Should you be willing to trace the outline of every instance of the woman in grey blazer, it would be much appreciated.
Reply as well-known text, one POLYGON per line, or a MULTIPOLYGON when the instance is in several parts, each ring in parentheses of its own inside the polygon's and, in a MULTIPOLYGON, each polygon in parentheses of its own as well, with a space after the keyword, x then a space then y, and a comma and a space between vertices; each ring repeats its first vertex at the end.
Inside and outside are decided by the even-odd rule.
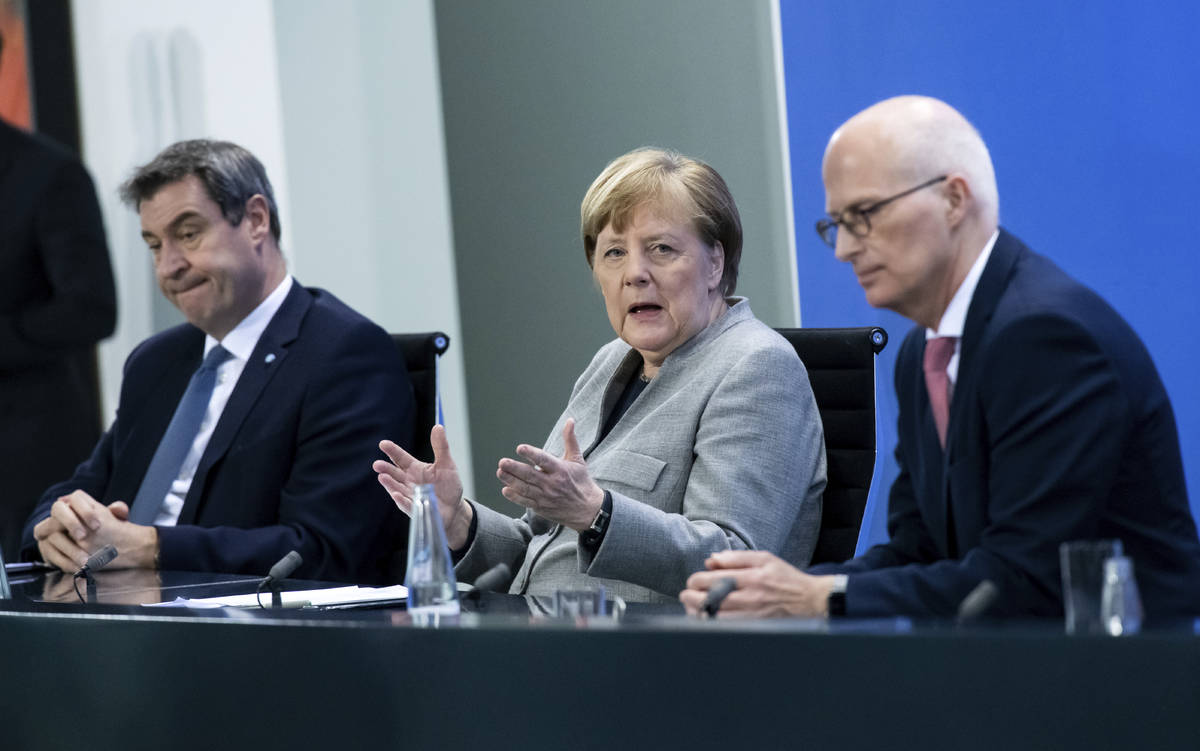
POLYGON ((542 449, 522 444, 516 451, 523 460, 500 459, 498 471, 504 497, 527 508, 517 520, 466 500, 441 426, 433 430, 434 464, 419 463, 391 441, 380 444, 392 462, 376 461, 379 480, 402 510, 409 511, 410 484, 434 482, 458 578, 469 581, 498 562, 517 570, 510 592, 550 596, 557 590, 602 586, 629 601, 674 602, 690 573, 703 567, 707 555, 723 549, 766 549, 797 565, 807 564, 815 542, 825 481, 823 430, 805 370, 789 343, 754 317, 745 298, 733 297, 742 242, 740 215, 724 181, 710 166, 673 152, 641 148, 616 159, 594 181, 580 206, 584 250, 618 339, 602 347, 576 383, 567 406, 542 449))

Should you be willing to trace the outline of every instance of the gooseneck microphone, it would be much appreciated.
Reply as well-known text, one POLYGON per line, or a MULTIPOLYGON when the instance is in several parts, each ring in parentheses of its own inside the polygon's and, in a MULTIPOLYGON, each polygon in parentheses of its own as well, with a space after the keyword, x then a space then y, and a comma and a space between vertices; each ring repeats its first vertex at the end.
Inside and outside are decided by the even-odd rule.
POLYGON ((269 571, 267 577, 267 584, 285 579, 293 573, 303 562, 302 558, 298 552, 294 550, 288 553, 273 566, 269 571))
POLYGON ((732 592, 736 589, 737 583, 735 579, 730 577, 726 577, 719 580, 709 591, 700 609, 700 613, 705 615, 709 618, 715 618, 723 602, 728 596, 732 592))
POLYGON ((991 580, 984 579, 961 601, 957 611, 957 623, 962 624, 975 620, 982 616, 989 610, 999 597, 999 590, 991 580))
POLYGON ((87 558, 84 564, 73 576, 73 586, 81 602, 86 603, 96 601, 96 583, 92 575, 110 563, 118 556, 118 552, 114 545, 106 544, 87 558), (78 583, 79 578, 84 578, 86 582, 87 598, 79 592, 78 583))
POLYGON ((497 591, 506 586, 512 579, 511 567, 505 563, 499 563, 490 568, 482 574, 474 581, 472 589, 465 596, 470 599, 478 599, 482 592, 497 591))
POLYGON ((292 574, 304 562, 298 551, 292 550, 272 566, 267 575, 259 584, 256 594, 260 608, 264 607, 261 601, 261 594, 264 588, 269 588, 272 594, 272 608, 282 608, 281 589, 281 582, 292 574))
POLYGON ((89 557, 81 568, 75 574, 76 577, 83 577, 92 572, 98 571, 113 561, 117 557, 118 552, 114 545, 108 544, 98 550, 89 557))

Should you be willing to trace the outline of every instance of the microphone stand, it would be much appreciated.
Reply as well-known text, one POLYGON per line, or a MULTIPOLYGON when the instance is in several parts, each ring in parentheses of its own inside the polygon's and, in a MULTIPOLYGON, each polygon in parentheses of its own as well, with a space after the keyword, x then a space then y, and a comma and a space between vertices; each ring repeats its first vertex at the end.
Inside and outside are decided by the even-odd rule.
POLYGON ((261 598, 261 594, 264 588, 268 588, 271 593, 271 608, 280 610, 283 606, 281 595, 282 591, 282 580, 271 577, 266 577, 260 583, 256 593, 259 600, 259 607, 262 608, 261 598))
POLYGON ((90 556, 81 568, 73 576, 73 587, 81 602, 85 604, 94 604, 98 601, 96 582, 93 575, 94 571, 104 567, 119 555, 114 545, 108 544, 90 556), (78 584, 79 578, 85 578, 87 598, 80 594, 78 584))
POLYGON ((73 585, 75 592, 81 603, 86 604, 94 604, 98 601, 96 581, 91 570, 86 568, 73 575, 73 585), (86 600, 84 595, 80 593, 78 583, 80 578, 85 579, 86 600))

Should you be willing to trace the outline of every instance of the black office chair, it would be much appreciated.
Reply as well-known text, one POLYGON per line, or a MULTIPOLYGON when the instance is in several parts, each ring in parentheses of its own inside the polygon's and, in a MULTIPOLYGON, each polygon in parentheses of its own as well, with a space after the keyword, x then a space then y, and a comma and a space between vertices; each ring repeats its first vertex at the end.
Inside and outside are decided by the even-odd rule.
POLYGON ((879 327, 817 328, 777 329, 792 345, 805 365, 824 428, 827 463, 827 485, 824 492, 821 524, 812 563, 839 562, 853 558, 871 483, 876 454, 875 357, 889 341, 886 331, 879 327))
POLYGON ((438 420, 438 382, 437 377, 438 359, 449 348, 449 337, 441 332, 422 333, 392 333, 391 337, 403 357, 413 389, 416 403, 416 416, 411 454, 422 461, 433 462, 433 456, 429 433, 438 420))
MULTIPOLYGON (((449 337, 441 332, 422 333, 392 333, 391 337, 402 356, 413 388, 416 410, 413 439, 409 452, 422 461, 433 462, 433 455, 430 439, 430 432, 439 419, 438 379, 437 375, 438 359, 449 348, 449 337)), ((408 528, 408 520, 405 516, 397 525, 394 533, 393 552, 386 562, 386 578, 391 583, 404 582, 408 528)))

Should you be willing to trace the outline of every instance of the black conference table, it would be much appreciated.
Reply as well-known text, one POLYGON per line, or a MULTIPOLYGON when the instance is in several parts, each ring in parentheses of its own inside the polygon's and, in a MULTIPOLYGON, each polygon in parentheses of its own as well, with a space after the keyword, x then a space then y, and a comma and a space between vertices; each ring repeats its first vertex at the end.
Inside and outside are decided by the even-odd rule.
MULTIPOLYGON (((99 572, 96 604, 79 604, 68 577, 40 575, 15 579, 13 600, 0 601, 0 749, 248 748, 579 749, 853 749, 1200 748, 1200 641, 1194 621, 1159 624, 1134 637, 1067 637, 1060 621, 957 625, 901 619, 874 621, 702 621, 685 617, 676 607, 630 606, 623 619, 549 619, 524 598, 490 593, 468 602, 456 624, 416 629, 401 607, 353 611, 145 609, 140 602, 252 592, 257 579, 178 572, 153 573, 99 572)), ((288 582, 291 589, 315 588, 312 582, 288 582)))

